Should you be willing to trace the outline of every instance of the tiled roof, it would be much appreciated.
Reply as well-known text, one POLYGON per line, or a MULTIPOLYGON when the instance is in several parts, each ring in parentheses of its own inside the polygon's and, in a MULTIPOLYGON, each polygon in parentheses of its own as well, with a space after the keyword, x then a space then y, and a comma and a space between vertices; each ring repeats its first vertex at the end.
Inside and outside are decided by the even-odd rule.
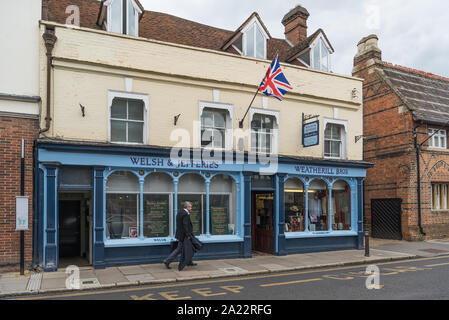
POLYGON ((438 124, 445 124, 449 123, 449 79, 421 71, 399 66, 396 66, 389 63, 384 63, 383 76, 389 83, 414 115, 416 119, 426 122, 438 124))
MULTIPOLYGON (((240 32, 239 29, 232 31, 217 28, 181 18, 168 14, 150 11, 144 11, 139 24, 139 36, 150 39, 220 51, 223 47, 236 33, 240 32)), ((76 5, 80 10, 80 26, 83 27, 101 30, 102 28, 98 23, 100 15, 100 10, 102 6, 102 1, 92 0, 47 0, 48 10, 48 20, 63 24, 65 24, 67 17, 71 16, 66 12, 66 8, 71 5, 76 5)), ((267 59, 271 61, 278 52, 281 62, 285 62, 296 63, 293 56, 301 51, 304 45, 311 44, 307 40, 292 48, 284 39, 269 38, 267 45, 267 59)), ((237 54, 231 46, 225 51, 237 54)), ((307 39, 313 39, 320 29, 307 39)), ((256 13, 253 13, 250 18, 256 13)))
POLYGON ((304 40, 299 43, 293 47, 292 47, 285 53, 284 57, 285 61, 290 62, 294 59, 296 59, 299 54, 310 46, 313 42, 319 35, 321 32, 328 43, 333 52, 333 50, 334 50, 328 39, 326 35, 322 29, 318 29, 318 30, 304 40))

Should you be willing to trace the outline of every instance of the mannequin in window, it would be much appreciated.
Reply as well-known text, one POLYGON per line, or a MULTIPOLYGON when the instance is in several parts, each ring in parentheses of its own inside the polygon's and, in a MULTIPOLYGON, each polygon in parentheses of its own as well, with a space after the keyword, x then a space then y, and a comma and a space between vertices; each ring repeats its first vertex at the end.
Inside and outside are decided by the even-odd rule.
MULTIPOLYGON (((312 225, 314 225, 318 223, 320 218, 321 217, 323 213, 322 208, 322 202, 317 191, 316 193, 315 191, 313 199, 309 199, 309 211, 310 221, 312 225)), ((312 226, 311 231, 314 231, 313 228, 312 226)))

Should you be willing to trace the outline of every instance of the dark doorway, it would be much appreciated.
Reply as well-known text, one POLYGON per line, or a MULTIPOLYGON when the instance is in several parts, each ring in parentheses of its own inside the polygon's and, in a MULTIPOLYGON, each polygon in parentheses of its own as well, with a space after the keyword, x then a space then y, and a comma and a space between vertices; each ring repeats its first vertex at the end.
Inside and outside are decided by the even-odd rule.
POLYGON ((252 250, 260 252, 274 254, 274 193, 270 192, 252 192, 252 250))
POLYGON ((402 212, 401 207, 402 203, 402 199, 373 199, 371 202, 372 226, 372 238, 388 239, 397 240, 402 240, 402 236, 401 219, 402 212))
POLYGON ((72 257, 79 257, 81 254, 81 201, 65 200, 61 200, 59 203, 59 255, 61 258, 72 257))

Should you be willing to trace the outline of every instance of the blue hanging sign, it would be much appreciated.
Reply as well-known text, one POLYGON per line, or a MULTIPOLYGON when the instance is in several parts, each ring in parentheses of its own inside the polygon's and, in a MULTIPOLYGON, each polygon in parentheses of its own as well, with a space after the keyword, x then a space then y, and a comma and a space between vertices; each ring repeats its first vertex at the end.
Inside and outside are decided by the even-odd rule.
POLYGON ((319 145, 319 121, 314 121, 316 122, 306 123, 308 124, 303 124, 303 129, 302 142, 304 147, 310 147, 314 146, 319 145))

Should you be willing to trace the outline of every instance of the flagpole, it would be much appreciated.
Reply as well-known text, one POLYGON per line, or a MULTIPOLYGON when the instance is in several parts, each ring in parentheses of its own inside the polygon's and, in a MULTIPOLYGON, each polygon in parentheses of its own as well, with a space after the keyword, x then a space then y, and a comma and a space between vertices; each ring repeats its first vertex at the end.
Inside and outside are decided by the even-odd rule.
POLYGON ((253 103, 259 91, 260 87, 260 84, 259 87, 258 87, 256 92, 248 108, 247 109, 245 114, 242 120, 240 121, 239 122, 239 128, 242 129, 243 129, 243 123, 253 103))

